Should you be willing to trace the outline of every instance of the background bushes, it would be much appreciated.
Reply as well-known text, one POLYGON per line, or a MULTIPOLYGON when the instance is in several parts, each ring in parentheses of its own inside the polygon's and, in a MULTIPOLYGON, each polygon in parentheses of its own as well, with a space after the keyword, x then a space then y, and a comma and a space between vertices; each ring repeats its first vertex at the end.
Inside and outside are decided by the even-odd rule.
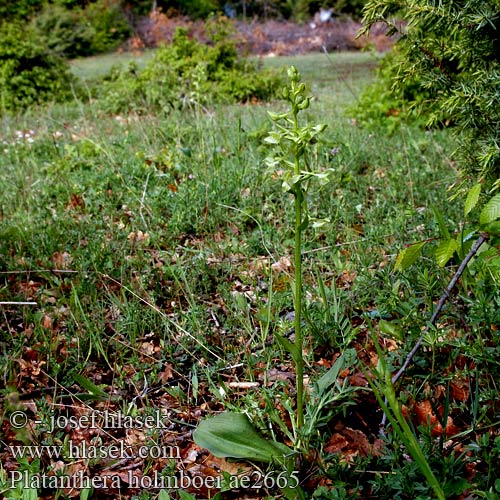
POLYGON ((13 111, 50 100, 66 98, 69 94, 73 79, 69 71, 69 66, 63 59, 47 49, 39 40, 35 32, 17 22, 5 23, 0 26, 0 111, 13 111))
POLYGON ((125 68, 115 68, 96 87, 100 103, 107 112, 120 112, 131 109, 140 110, 148 108, 177 108, 217 102, 244 102, 250 100, 267 100, 275 96, 282 85, 281 79, 276 73, 260 70, 256 64, 239 57, 234 42, 229 37, 217 35, 219 29, 225 30, 224 23, 216 29, 211 45, 206 45, 189 38, 187 29, 178 28, 175 34, 171 45, 160 47, 153 58, 141 72, 134 63, 125 68))
POLYGON ((85 8, 77 6, 70 9, 62 4, 46 4, 31 21, 31 26, 39 40, 51 50, 64 57, 71 58, 91 55, 114 50, 131 35, 132 31, 121 4, 121 2, 113 0, 99 0, 88 4, 85 8))

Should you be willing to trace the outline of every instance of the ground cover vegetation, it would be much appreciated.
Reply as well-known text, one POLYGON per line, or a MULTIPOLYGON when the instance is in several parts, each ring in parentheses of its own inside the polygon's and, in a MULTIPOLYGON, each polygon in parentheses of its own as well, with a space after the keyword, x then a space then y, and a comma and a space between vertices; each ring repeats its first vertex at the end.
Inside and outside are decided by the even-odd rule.
MULTIPOLYGON (((289 71, 282 100, 274 91, 262 96, 217 98, 212 88, 225 88, 211 75, 234 71, 240 63, 225 35, 203 51, 180 31, 173 45, 150 55, 134 69, 108 71, 120 56, 76 62, 73 72, 86 77, 72 100, 2 116, 0 159, 0 325, 2 396, 0 492, 7 498, 309 498, 326 499, 359 498, 498 498, 500 441, 498 412, 499 338, 498 250, 493 225, 498 218, 493 165, 479 163, 467 172, 451 155, 463 143, 450 127, 426 128, 421 120, 398 120, 397 126, 383 126, 392 109, 383 112, 378 127, 371 127, 355 103, 373 79, 379 56, 367 52, 266 59, 266 69, 295 65, 289 71), (449 284, 480 233, 489 239, 474 256, 453 289, 449 284), (445 189, 465 180, 477 187, 449 200, 445 189), (145 86, 135 95, 129 87, 151 73, 151 90, 162 98, 149 98, 145 86), (158 69, 166 56, 173 62, 175 74, 160 82, 158 69), (93 485, 62 483, 57 477, 95 477, 93 485), (129 94, 131 107, 120 101, 121 87, 129 94), (129 426, 115 422, 123 415, 133 419, 129 426), (118 455, 110 452, 118 444, 124 447, 118 455), (13 470, 23 475, 12 484, 13 470), (95 425, 80 425, 95 416, 95 425)), ((430 111, 440 110, 439 92, 430 111)))

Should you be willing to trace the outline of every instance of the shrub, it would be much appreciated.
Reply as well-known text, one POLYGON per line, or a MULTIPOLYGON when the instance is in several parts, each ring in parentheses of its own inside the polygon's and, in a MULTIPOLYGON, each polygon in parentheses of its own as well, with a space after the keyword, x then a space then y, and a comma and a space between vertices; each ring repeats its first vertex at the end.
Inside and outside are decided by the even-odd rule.
POLYGON ((82 18, 82 10, 69 10, 60 5, 52 4, 46 4, 41 12, 31 20, 31 26, 41 43, 45 45, 52 51, 63 57, 72 58, 91 54, 91 45, 95 32, 89 23, 85 23, 82 18))
POLYGON ((6 1, 0 2, 0 19, 5 22, 15 20, 25 19, 32 15, 35 10, 39 9, 42 3, 42 0, 21 0, 14 2, 10 1, 6 1))
POLYGON ((399 64, 394 64, 384 77, 397 91, 395 97, 400 101, 408 86, 416 83, 427 101, 425 108, 428 125, 434 125, 448 119, 454 124, 462 140, 461 155, 465 174, 479 180, 497 180, 500 176, 500 148, 498 140, 500 133, 500 58, 500 20, 497 0, 472 0, 468 2, 432 2, 428 0, 406 0, 398 3, 398 13, 408 23, 404 29, 398 28, 392 19, 395 4, 390 0, 369 0, 364 11, 367 31, 375 22, 384 21, 394 31, 400 31, 401 37, 398 43, 398 49, 400 53, 399 64))
POLYGON ((46 4, 42 10, 31 20, 31 26, 41 42, 53 51, 66 58, 82 57, 114 50, 131 34, 131 29, 121 7, 121 2, 106 0, 99 0, 89 4, 83 9, 75 6, 71 10, 60 4, 46 4))
POLYGON ((216 12, 220 10, 219 6, 217 1, 209 0, 181 0, 176 2, 181 13, 188 15, 192 18, 196 19, 205 18, 211 14, 216 12))
POLYGON ((14 111, 47 101, 63 99, 69 95, 70 87, 72 80, 67 63, 42 45, 33 31, 17 23, 4 23, 0 28, 0 107, 2 111, 10 110, 14 111))
POLYGON ((131 35, 132 31, 130 26, 125 16, 122 4, 119 0, 98 0, 87 5, 83 12, 83 20, 90 25, 94 32, 90 45, 90 50, 92 54, 100 53, 114 50, 125 40, 131 35))
POLYGON ((281 85, 281 78, 274 73, 259 70, 256 64, 239 58, 234 43, 230 38, 221 38, 212 45, 205 45, 189 38, 186 30, 178 27, 171 45, 159 48, 154 57, 141 73, 136 66, 130 65, 124 69, 115 69, 105 77, 98 91, 102 105, 107 112, 118 112, 129 109, 141 109, 145 107, 153 107, 168 108, 185 106, 191 103, 203 104, 211 102, 243 102, 254 99, 265 100, 275 97, 281 85))

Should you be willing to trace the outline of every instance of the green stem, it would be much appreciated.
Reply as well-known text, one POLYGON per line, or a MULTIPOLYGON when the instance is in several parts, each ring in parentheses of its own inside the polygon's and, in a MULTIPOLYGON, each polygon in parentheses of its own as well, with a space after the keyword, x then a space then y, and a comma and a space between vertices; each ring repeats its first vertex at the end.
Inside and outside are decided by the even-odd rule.
MULTIPOLYGON (((303 353, 303 342, 301 324, 302 298, 302 261, 301 257, 302 239, 302 209, 303 193, 300 184, 296 186, 295 199, 295 254, 294 258, 295 276, 295 319, 296 371, 297 409, 297 429, 300 430, 304 424, 303 406, 304 402, 303 391, 304 366, 303 353)), ((295 167, 296 174, 300 174, 300 168, 298 160, 296 158, 295 167)))

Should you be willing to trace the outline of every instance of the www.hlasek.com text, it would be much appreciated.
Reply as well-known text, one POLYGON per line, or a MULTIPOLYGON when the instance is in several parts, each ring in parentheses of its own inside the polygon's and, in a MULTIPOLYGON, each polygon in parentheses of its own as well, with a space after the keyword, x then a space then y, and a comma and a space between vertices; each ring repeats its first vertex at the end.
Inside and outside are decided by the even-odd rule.
POLYGON ((7 445, 6 449, 10 452, 11 456, 16 459, 23 458, 41 459, 47 457, 53 459, 59 459, 64 458, 73 460, 88 459, 92 460, 99 459, 113 459, 113 460, 138 458, 143 459, 172 459, 181 460, 181 455, 179 447, 159 444, 142 445, 137 447, 133 447, 125 445, 124 441, 119 441, 115 444, 109 445, 103 445, 89 444, 84 441, 77 444, 70 440, 64 445, 39 445, 35 446, 25 445, 7 445))

